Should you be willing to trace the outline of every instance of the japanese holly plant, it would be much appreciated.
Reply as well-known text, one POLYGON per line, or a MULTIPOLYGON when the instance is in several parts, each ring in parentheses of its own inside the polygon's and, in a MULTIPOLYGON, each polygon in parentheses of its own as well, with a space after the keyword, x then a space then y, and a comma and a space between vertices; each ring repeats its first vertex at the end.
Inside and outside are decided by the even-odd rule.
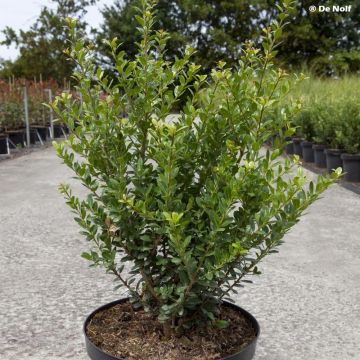
POLYGON ((280 158, 285 137, 295 133, 290 121, 297 106, 286 106, 275 119, 269 115, 292 86, 286 72, 274 66, 275 48, 285 23, 290 1, 283 2, 278 20, 264 30, 261 49, 256 49, 251 42, 244 44, 237 69, 229 69, 223 61, 207 75, 201 74, 201 68, 191 62, 192 48, 188 47, 181 58, 170 61, 164 57, 168 35, 163 31, 154 31, 156 1, 143 0, 137 20, 142 37, 136 57, 130 60, 124 52, 118 52, 118 39, 107 41, 116 65, 106 72, 95 64, 93 47, 76 37, 76 22, 68 19, 73 41, 68 53, 77 66, 73 75, 79 96, 75 98, 68 92, 58 97, 52 105, 59 119, 69 127, 71 133, 67 140, 55 144, 58 155, 88 190, 87 198, 81 199, 73 194, 69 185, 64 184, 59 187, 91 247, 83 256, 97 266, 102 266, 118 280, 119 287, 126 287, 132 302, 142 306, 162 323, 166 334, 183 330, 195 324, 217 325, 219 304, 237 292, 251 276, 259 274, 258 263, 268 255, 276 251, 287 231, 298 222, 300 216, 339 175, 338 171, 327 177, 319 176, 316 182, 308 181, 299 166, 298 158, 280 158), (272 152, 263 148, 264 142, 275 133, 279 137, 272 152), (171 116, 172 110, 185 97, 178 115, 171 116))

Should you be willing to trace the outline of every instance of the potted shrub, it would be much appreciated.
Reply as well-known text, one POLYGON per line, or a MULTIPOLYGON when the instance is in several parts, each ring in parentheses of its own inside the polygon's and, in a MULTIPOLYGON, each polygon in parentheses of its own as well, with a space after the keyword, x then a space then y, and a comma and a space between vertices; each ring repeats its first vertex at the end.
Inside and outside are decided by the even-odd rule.
POLYGON ((341 132, 342 120, 338 117, 338 113, 332 109, 331 104, 326 104, 322 107, 327 107, 322 109, 322 116, 324 116, 324 123, 323 127, 324 135, 323 135, 326 140, 328 145, 326 149, 324 149, 324 153, 326 157, 326 163, 327 171, 330 172, 334 169, 338 168, 343 166, 341 158, 341 155, 344 151, 342 147, 341 132))
MULTIPOLYGON (((211 73, 212 86, 200 104, 200 90, 207 85, 207 76, 201 74, 200 67, 191 62, 192 49, 188 48, 183 57, 172 62, 164 59, 164 50, 168 35, 162 31, 153 31, 155 2, 142 0, 142 15, 137 16, 142 36, 136 58, 130 61, 123 52, 117 52, 117 39, 107 42, 114 56, 116 80, 114 84, 95 64, 91 46, 87 46, 81 39, 75 40, 67 54, 78 63, 74 76, 78 83, 76 88, 82 95, 82 104, 68 92, 57 97, 52 106, 58 118, 68 126, 70 134, 66 141, 54 144, 59 156, 88 190, 88 196, 82 200, 73 194, 69 185, 59 186, 92 248, 82 256, 96 266, 103 266, 128 293, 128 298, 104 306, 92 313, 84 325, 88 354, 93 359, 135 359, 158 359, 160 355, 170 351, 174 359, 216 359, 228 357, 232 359, 252 359, 259 330, 256 322, 249 314, 232 304, 232 298, 249 280, 249 276, 260 274, 258 266, 262 259, 276 250, 286 232, 296 223, 303 212, 339 175, 339 171, 309 184, 299 165, 298 157, 281 159, 282 144, 279 140, 272 151, 262 149, 265 140, 275 132, 280 139, 292 134, 291 111, 275 121, 264 121, 264 116, 287 92, 290 86, 286 73, 272 66, 274 43, 280 36, 286 15, 282 13, 278 21, 264 31, 263 51, 257 51, 251 43, 247 43, 237 69, 229 69, 222 61, 211 73), (174 107, 186 91, 188 96, 178 115, 169 118, 174 107), (216 89, 222 89, 225 95, 215 101, 216 89)), ((75 23, 69 19, 71 35, 76 39, 75 23)))
POLYGON ((312 147, 313 145, 312 139, 313 140, 315 134, 314 127, 314 120, 311 109, 305 109, 296 116, 295 121, 295 125, 298 126, 299 131, 303 140, 299 142, 299 140, 295 139, 294 143, 296 143, 297 153, 301 152, 301 156, 305 162, 314 162, 314 152, 312 147))
POLYGON ((324 150, 328 147, 326 145, 329 141, 328 135, 325 130, 325 124, 328 118, 328 115, 323 116, 322 111, 322 106, 315 101, 309 105, 309 109, 313 122, 314 135, 313 136, 314 143, 312 147, 314 154, 314 163, 317 167, 322 168, 326 168, 326 156, 324 150))
POLYGON ((343 105, 343 110, 341 113, 341 117, 348 120, 342 124, 342 131, 338 133, 339 140, 346 152, 341 155, 342 162, 343 160, 344 176, 345 180, 353 182, 360 182, 360 106, 356 103, 352 101, 345 101, 343 105))
POLYGON ((10 141, 16 146, 24 146, 25 136, 23 117, 23 106, 21 102, 10 99, 10 100, 4 103, 4 125, 5 133, 8 134, 10 141))

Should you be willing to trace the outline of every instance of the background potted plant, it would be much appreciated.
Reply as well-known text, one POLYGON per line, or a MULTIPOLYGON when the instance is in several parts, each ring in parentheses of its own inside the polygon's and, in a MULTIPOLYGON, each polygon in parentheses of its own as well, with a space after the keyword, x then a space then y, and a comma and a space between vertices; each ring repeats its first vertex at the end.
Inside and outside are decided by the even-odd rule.
POLYGON ((295 119, 295 125, 299 127, 303 141, 300 142, 302 153, 302 157, 305 162, 314 162, 314 158, 313 141, 315 133, 314 128, 314 123, 311 111, 309 109, 305 109, 297 115, 295 119))
POLYGON ((360 108, 358 104, 354 104, 350 102, 344 104, 342 115, 349 120, 346 123, 342 122, 342 129, 338 133, 339 142, 343 145, 340 145, 345 149, 345 153, 341 154, 341 158, 343 162, 344 174, 345 180, 353 182, 360 182, 360 108))
POLYGON ((326 160, 326 155, 324 151, 327 147, 329 142, 329 135, 326 131, 326 118, 322 114, 322 106, 316 103, 314 103, 312 107, 311 115, 314 120, 314 142, 313 146, 314 154, 314 162, 317 167, 322 168, 326 168, 327 165, 326 160))
MULTIPOLYGON (((66 92, 56 98, 52 106, 59 119, 69 127, 71 133, 66 141, 54 144, 60 157, 89 191, 85 200, 75 196, 68 185, 62 184, 60 188, 92 248, 82 256, 96 266, 103 266, 129 294, 129 298, 100 308, 86 320, 85 329, 88 353, 94 359, 120 359, 130 355, 136 359, 155 359, 165 351, 172 351, 173 358, 236 359, 251 359, 254 353, 258 329, 254 320, 238 307, 230 307, 231 297, 249 280, 247 276, 259 274, 258 263, 276 250, 286 232, 296 223, 303 212, 339 175, 339 171, 308 184, 296 157, 279 162, 284 142, 276 142, 273 151, 263 151, 262 146, 271 134, 277 134, 280 140, 295 133, 290 123, 292 108, 287 108, 283 116, 273 121, 266 121, 264 116, 290 89, 287 73, 273 67, 274 45, 281 36, 286 14, 282 13, 277 21, 264 31, 262 52, 255 49, 251 43, 246 44, 237 69, 229 69, 222 61, 211 73, 212 85, 200 101, 200 90, 207 86, 207 76, 200 73, 200 67, 191 62, 192 49, 188 48, 183 57, 172 62, 164 59, 164 51, 168 35, 162 31, 153 31, 155 2, 142 0, 142 14, 137 16, 142 36, 135 59, 130 61, 123 52, 117 52, 117 39, 107 42, 115 60, 116 81, 112 82, 95 64, 91 46, 78 39, 67 53, 78 63, 74 74, 83 102, 66 92), (185 91, 188 95, 178 115, 168 119, 185 91), (227 95, 216 99, 217 91, 227 95), (139 329, 139 321, 146 326, 139 329)), ((76 40, 75 23, 69 19, 71 34, 76 40)), ((282 6, 287 10, 289 1, 282 6)))
POLYGON ((325 110, 323 107, 322 111, 324 118, 323 137, 325 138, 328 145, 326 149, 324 149, 324 153, 326 157, 326 163, 327 171, 330 172, 339 167, 343 166, 341 158, 341 155, 344 151, 342 147, 343 146, 341 138, 341 129, 342 125, 339 117, 337 112, 332 111, 331 106, 329 105, 325 110))
POLYGON ((3 131, 8 137, 11 141, 13 145, 18 146, 24 146, 24 125, 23 102, 22 88, 20 83, 9 83, 4 81, 0 81, 0 109, 2 120, 2 127, 3 131))

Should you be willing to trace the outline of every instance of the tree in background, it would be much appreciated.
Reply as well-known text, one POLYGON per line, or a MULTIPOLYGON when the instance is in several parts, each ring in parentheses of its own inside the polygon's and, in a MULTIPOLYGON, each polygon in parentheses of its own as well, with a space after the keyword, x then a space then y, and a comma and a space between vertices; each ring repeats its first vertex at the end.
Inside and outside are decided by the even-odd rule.
POLYGON ((62 83, 64 79, 68 80, 73 72, 74 66, 67 58, 63 51, 67 46, 66 42, 69 35, 64 20, 68 17, 77 18, 78 30, 84 33, 87 25, 83 19, 86 12, 86 7, 95 3, 97 0, 51 0, 56 6, 54 10, 48 7, 42 8, 40 15, 28 31, 21 30, 17 34, 12 28, 8 27, 3 30, 6 39, 0 44, 8 46, 14 44, 19 48, 20 54, 15 61, 4 60, 0 62, 0 77, 5 78, 10 76, 21 77, 31 79, 35 77, 46 79, 52 78, 62 83))
POLYGON ((303 0, 298 2, 283 36, 283 40, 278 49, 280 58, 287 64, 297 68, 305 65, 315 73, 319 75, 341 75, 348 72, 355 72, 360 71, 360 1, 354 0, 318 1, 315 5, 324 5, 330 7, 334 5, 344 6, 351 5, 351 11, 343 13, 338 12, 311 12, 308 8, 316 3, 312 0, 303 0))
MULTIPOLYGON (((225 61, 231 66, 236 64, 241 50, 241 44, 248 39, 259 42, 261 29, 267 26, 278 14, 275 0, 158 0, 156 29, 163 29, 170 33, 172 39, 167 46, 167 58, 179 57, 189 42, 197 50, 193 61, 202 65, 205 70, 210 68, 220 60, 225 61)), ((304 66, 321 75, 341 75, 348 72, 360 72, 360 2, 356 0, 336 0, 336 6, 352 5, 351 13, 317 12, 311 13, 308 8, 314 4, 313 0, 298 1, 278 50, 278 57, 285 66, 298 68, 304 66)), ((69 78, 74 66, 68 61, 63 53, 69 33, 62 20, 69 16, 78 19, 79 30, 84 32, 87 24, 84 20, 87 6, 95 3, 98 0, 50 0, 56 5, 55 9, 44 7, 34 25, 27 31, 22 30, 18 33, 9 27, 4 30, 5 40, 1 43, 7 45, 16 44, 20 50, 20 56, 14 61, 0 60, 0 77, 5 78, 10 76, 32 78, 42 75, 43 79, 54 78, 60 83, 69 78)), ((104 64, 111 63, 111 57, 107 48, 102 43, 102 39, 116 37, 123 43, 119 48, 131 56, 135 56, 136 50, 134 43, 139 40, 134 5, 139 5, 140 0, 114 0, 114 4, 103 9, 103 24, 100 30, 96 32, 96 42, 100 53, 99 58, 104 64)), ((331 6, 335 1, 318 1, 317 5, 331 6)))
MULTIPOLYGON (((267 4, 265 0, 251 2, 239 0, 232 1, 206 0, 159 0, 157 7, 157 21, 156 28, 166 30, 171 36, 171 41, 167 46, 167 57, 179 56, 184 51, 186 44, 191 44, 197 51, 194 57, 194 62, 201 64, 205 69, 209 69, 212 65, 220 60, 226 61, 229 65, 234 65, 237 61, 241 44, 244 40, 259 37, 259 28, 258 23, 262 21, 261 10, 267 4)), ((116 0, 112 6, 108 6, 103 10, 104 22, 101 29, 97 35, 97 42, 103 55, 109 60, 109 55, 102 44, 104 38, 117 37, 122 44, 119 49, 124 50, 131 56, 137 53, 133 43, 139 40, 139 36, 136 30, 138 24, 135 17, 136 11, 133 6, 139 6, 140 0, 116 0)))
MULTIPOLYGON (((193 60, 208 69, 215 63, 220 60, 226 61, 229 65, 234 65, 237 61, 241 44, 248 39, 258 42, 261 29, 269 24, 278 14, 275 0, 259 0, 255 1, 243 0, 224 1, 220 0, 159 0, 158 9, 158 21, 157 28, 161 28, 170 33, 173 39, 167 48, 167 57, 178 56, 184 49, 186 43, 191 43, 197 52, 193 60)), ((284 39, 278 48, 279 57, 286 66, 294 67, 307 66, 319 74, 336 75, 360 70, 360 54, 359 50, 360 40, 360 2, 356 0, 336 0, 336 5, 352 5, 351 13, 318 12, 310 13, 309 7, 315 4, 313 0, 298 1, 289 24, 284 35, 284 39)), ((103 12, 104 22, 97 36, 97 40, 100 50, 105 59, 110 59, 105 48, 101 43, 103 38, 117 37, 122 43, 119 49, 124 50, 132 56, 135 52, 134 42, 138 41, 136 29, 137 25, 133 5, 138 5, 139 0, 115 0, 114 5, 106 7, 103 12)), ((332 6, 333 1, 318 1, 316 5, 332 6)))

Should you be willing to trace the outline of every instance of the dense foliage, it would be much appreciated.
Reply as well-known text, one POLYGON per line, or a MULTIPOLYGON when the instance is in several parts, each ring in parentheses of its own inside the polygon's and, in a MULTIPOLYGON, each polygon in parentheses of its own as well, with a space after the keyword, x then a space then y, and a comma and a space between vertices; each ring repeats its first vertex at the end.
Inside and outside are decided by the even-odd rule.
POLYGON ((25 127, 24 112, 24 88, 26 88, 28 97, 28 112, 30 125, 36 125, 49 126, 49 119, 50 117, 49 110, 42 104, 48 102, 49 98, 46 89, 51 89, 52 93, 55 95, 58 90, 57 82, 53 80, 37 82, 35 81, 27 81, 23 79, 10 79, 8 82, 0 81, 0 132, 3 131, 16 130, 16 129, 25 127))
MULTIPOLYGON (((258 263, 276 250, 286 232, 296 223, 303 212, 338 176, 336 172, 329 177, 319 177, 316 183, 308 182, 296 160, 280 160, 281 143, 271 152, 262 150, 263 142, 275 132, 282 138, 294 132, 289 120, 293 111, 291 106, 285 107, 277 121, 268 121, 265 116, 289 90, 290 82, 285 72, 273 66, 273 47, 281 34, 286 15, 282 12, 278 21, 264 31, 262 51, 247 43, 237 69, 228 68, 222 61, 210 72, 215 91, 208 91, 204 104, 200 104, 200 89, 207 86, 207 76, 201 75, 201 67, 191 62, 192 49, 188 47, 183 57, 171 62, 163 60, 168 35, 162 31, 154 32, 154 1, 142 0, 142 15, 136 16, 140 26, 141 40, 138 45, 138 52, 133 60, 126 59, 124 52, 117 52, 117 39, 107 41, 112 53, 118 78, 115 86, 95 64, 93 51, 79 38, 68 52, 78 65, 74 75, 78 82, 77 89, 82 95, 82 104, 67 93, 58 96, 53 105, 58 116, 72 131, 67 141, 55 144, 59 156, 88 190, 88 196, 83 200, 73 194, 69 185, 63 184, 60 188, 92 248, 83 257, 106 268, 130 294, 133 302, 143 306, 163 323, 165 335, 185 329, 193 324, 226 325, 218 317, 217 309, 220 302, 239 290, 249 280, 249 276, 259 274, 258 263), (189 96, 178 116, 169 118, 174 103, 190 88, 189 96), (227 95, 215 103, 214 98, 217 87, 227 95)), ((76 35, 74 22, 70 22, 72 34, 76 35)))

